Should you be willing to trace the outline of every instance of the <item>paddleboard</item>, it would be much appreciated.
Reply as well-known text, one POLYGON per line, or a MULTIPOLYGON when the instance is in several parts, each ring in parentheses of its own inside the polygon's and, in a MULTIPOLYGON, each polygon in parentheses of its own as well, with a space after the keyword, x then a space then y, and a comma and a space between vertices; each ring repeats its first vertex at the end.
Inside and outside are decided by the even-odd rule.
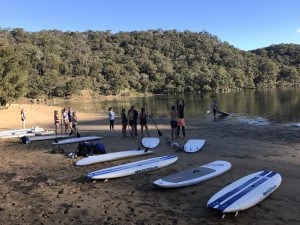
POLYGON ((259 172, 253 173, 242 178, 225 187, 210 198, 208 202, 208 207, 224 213, 237 212, 247 209, 255 205, 263 200, 273 192, 280 186, 282 179, 279 173, 272 171, 261 171, 259 172))
POLYGON ((85 166, 97 163, 103 162, 110 161, 127 158, 141 156, 154 153, 152 151, 136 150, 127 150, 129 151, 124 151, 112 153, 105 154, 101 155, 89 156, 80 160, 75 163, 76 166, 85 166))
POLYGON ((32 133, 41 132, 45 130, 43 128, 35 127, 36 128, 24 129, 8 130, 4 131, 0 131, 0 137, 11 136, 23 135, 23 136, 27 134, 32 133))
POLYGON ((104 169, 93 172, 88 173, 87 176, 88 177, 92 179, 107 179, 121 177, 145 172, 161 168, 169 165, 176 162, 178 158, 179 157, 172 155, 168 155, 170 156, 164 156, 153 158, 148 159, 134 162, 125 164, 104 169))
POLYGON ((88 141, 92 141, 96 140, 103 139, 103 137, 95 136, 85 136, 87 137, 72 138, 64 140, 59 141, 56 143, 51 143, 54 145, 60 145, 69 144, 81 142, 88 141))
POLYGON ((222 116, 228 116, 229 114, 229 113, 221 111, 218 111, 216 112, 222 116))
POLYGON ((18 134, 11 135, 1 136, 0 139, 4 139, 15 138, 19 138, 24 136, 28 136, 29 137, 35 136, 35 133, 16 133, 18 134))
POLYGON ((160 142, 160 139, 158 138, 152 138, 146 137, 142 139, 142 145, 146 148, 154 148, 158 146, 160 142))
POLYGON ((198 151, 204 146, 205 142, 205 140, 195 139, 190 139, 192 140, 188 140, 185 144, 184 147, 184 151, 188 153, 193 153, 198 151))
POLYGON ((229 170, 231 167, 231 163, 230 163, 226 161, 215 161, 208 164, 203 165, 195 168, 190 169, 177 173, 168 176, 154 181, 153 183, 158 186, 164 188, 172 188, 183 187, 192 185, 200 183, 212 178, 213 178, 222 174, 229 170))
POLYGON ((66 134, 62 134, 60 135, 53 135, 43 136, 43 135, 41 136, 33 137, 29 139, 29 142, 34 141, 40 141, 47 140, 51 140, 63 138, 73 137, 66 134))

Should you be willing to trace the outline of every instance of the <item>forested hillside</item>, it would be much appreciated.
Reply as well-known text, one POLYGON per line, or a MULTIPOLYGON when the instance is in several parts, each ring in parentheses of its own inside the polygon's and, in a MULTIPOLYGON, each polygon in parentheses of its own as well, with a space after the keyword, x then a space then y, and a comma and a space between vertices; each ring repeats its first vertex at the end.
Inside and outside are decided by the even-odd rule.
POLYGON ((110 32, 64 32, 56 30, 33 32, 27 32, 21 29, 1 29, 0 34, 0 106, 23 96, 32 98, 45 97, 65 97, 84 89, 90 90, 95 94, 119 94, 123 91, 132 92, 170 93, 214 91, 228 91, 236 89, 289 85, 300 85, 300 45, 282 45, 274 46, 249 52, 242 51, 206 32, 179 32, 175 30, 151 30, 143 32, 121 32, 114 34, 110 32))

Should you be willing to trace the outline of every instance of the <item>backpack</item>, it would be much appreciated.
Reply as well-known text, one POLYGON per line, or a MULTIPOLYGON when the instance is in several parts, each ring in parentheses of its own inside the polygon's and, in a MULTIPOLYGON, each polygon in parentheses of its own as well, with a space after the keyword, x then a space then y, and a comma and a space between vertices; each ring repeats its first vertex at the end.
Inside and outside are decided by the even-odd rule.
POLYGON ((80 142, 78 145, 77 152, 77 156, 84 156, 86 157, 92 154, 94 148, 94 144, 92 143, 84 142, 80 142))
POLYGON ((24 136, 20 138, 22 143, 24 144, 28 144, 30 141, 29 137, 28 136, 24 136))
POLYGON ((102 143, 98 143, 94 146, 93 153, 94 154, 105 154, 106 152, 105 147, 102 143))

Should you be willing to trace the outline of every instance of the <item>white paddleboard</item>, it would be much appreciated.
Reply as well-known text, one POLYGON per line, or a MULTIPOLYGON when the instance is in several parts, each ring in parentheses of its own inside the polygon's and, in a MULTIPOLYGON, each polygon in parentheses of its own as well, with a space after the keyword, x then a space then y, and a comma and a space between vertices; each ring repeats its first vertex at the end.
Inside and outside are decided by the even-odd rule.
POLYGON ((142 145, 146 148, 154 148, 158 146, 160 142, 160 140, 161 139, 157 138, 146 137, 142 139, 142 145))
POLYGON ((263 200, 273 192, 280 186, 282 180, 281 176, 277 172, 271 171, 261 171, 249 175, 242 178, 225 187, 210 198, 208 202, 208 207, 224 213, 234 212, 238 212, 249 208, 255 205, 263 200))
POLYGON ((160 179, 154 181, 153 183, 158 186, 160 187, 167 188, 172 188, 183 187, 196 184, 202 182, 220 175, 224 173, 230 169, 232 164, 226 161, 215 161, 208 164, 203 165, 195 168, 176 173, 160 179))
POLYGON ((29 139, 29 142, 34 141, 39 141, 48 140, 52 140, 62 138, 64 138, 73 137, 66 134, 62 134, 60 135, 53 135, 43 136, 43 135, 41 136, 33 137, 29 139))
POLYGON ((14 135, 11 135, 1 136, 0 139, 4 139, 15 138, 19 138, 25 136, 31 137, 36 135, 34 134, 36 133, 18 133, 14 135))
POLYGON ((30 136, 34 136, 35 133, 42 132, 45 130, 43 128, 35 127, 36 128, 25 129, 13 130, 1 131, 0 134, 0 138, 8 138, 21 137, 26 135, 27 137, 28 135, 30 136), (33 135, 29 135, 29 134, 33 134, 33 135))
POLYGON ((111 153, 100 155, 89 156, 80 160, 75 163, 76 166, 85 166, 97 163, 103 162, 110 161, 127 158, 141 156, 154 153, 152 151, 148 151, 146 152, 143 150, 129 150, 127 151, 123 151, 119 152, 111 153))
POLYGON ((88 177, 92 179, 108 179, 113 178, 122 177, 130 175, 149 171, 161 168, 169 165, 176 162, 178 158, 176 157, 178 156, 170 155, 169 156, 165 156, 147 159, 145 160, 138 161, 131 163, 125 164, 104 169, 93 172, 88 173, 87 176, 88 177))
POLYGON ((185 144, 184 147, 184 151, 188 153, 193 153, 198 151, 204 146, 205 142, 205 140, 195 139, 190 139, 192 140, 188 140, 185 144))
POLYGON ((69 144, 81 142, 88 141, 92 141, 96 140, 103 139, 103 137, 95 136, 85 136, 87 137, 72 138, 59 141, 56 143, 51 143, 54 145, 58 145, 69 144))

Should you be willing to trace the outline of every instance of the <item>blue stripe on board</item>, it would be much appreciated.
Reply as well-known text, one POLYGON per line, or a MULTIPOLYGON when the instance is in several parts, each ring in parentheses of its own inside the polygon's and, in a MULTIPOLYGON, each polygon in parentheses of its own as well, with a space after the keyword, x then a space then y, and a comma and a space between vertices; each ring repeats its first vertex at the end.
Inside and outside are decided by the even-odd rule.
POLYGON ((254 189, 258 187, 260 185, 267 181, 269 177, 270 178, 272 177, 276 174, 278 174, 275 172, 273 172, 271 173, 265 177, 262 178, 250 186, 239 193, 228 200, 224 203, 220 205, 216 208, 214 208, 223 212, 227 207, 228 207, 241 198, 250 192, 254 189))
POLYGON ((247 181, 242 184, 234 189, 225 194, 209 204, 208 207, 213 208, 217 205, 219 204, 228 198, 241 190, 260 178, 259 176, 263 176, 269 173, 271 171, 265 171, 259 174, 247 181))
POLYGON ((87 176, 89 177, 98 176, 98 175, 110 173, 127 169, 136 167, 138 165, 144 165, 151 164, 157 162, 159 162, 165 160, 171 159, 177 157, 173 155, 169 156, 164 156, 152 159, 147 160, 143 162, 138 162, 140 161, 130 164, 132 165, 123 165, 109 168, 92 172, 88 173, 87 176))

